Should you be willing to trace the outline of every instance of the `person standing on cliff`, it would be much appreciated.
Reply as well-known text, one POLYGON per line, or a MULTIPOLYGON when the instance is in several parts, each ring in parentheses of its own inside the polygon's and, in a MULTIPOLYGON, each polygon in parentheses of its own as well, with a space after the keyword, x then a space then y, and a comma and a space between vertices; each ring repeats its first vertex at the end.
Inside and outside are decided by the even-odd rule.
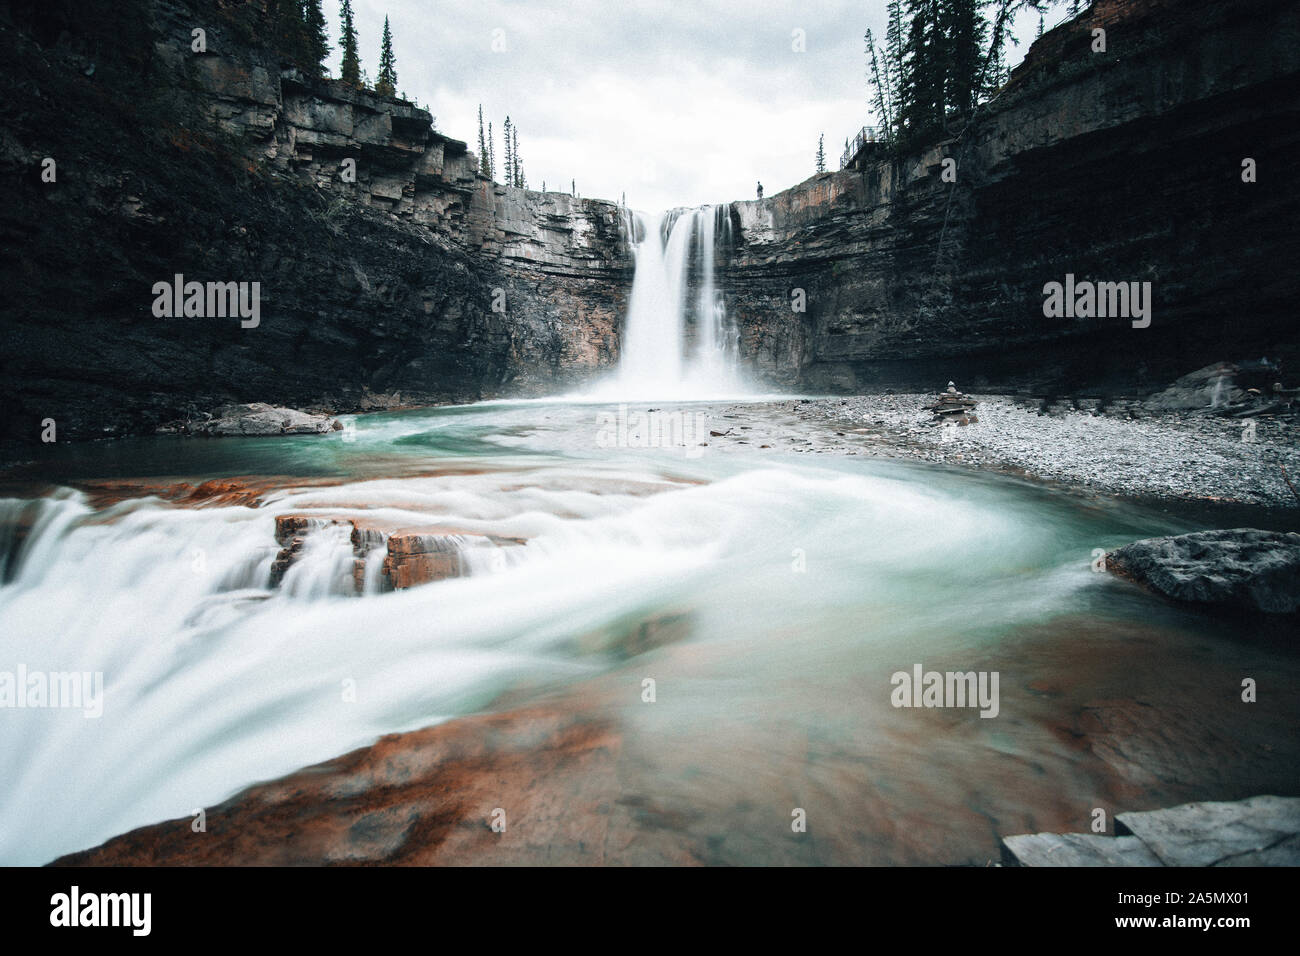
POLYGON ((760 202, 763 198, 763 188, 760 180, 757 184, 757 198, 760 202))

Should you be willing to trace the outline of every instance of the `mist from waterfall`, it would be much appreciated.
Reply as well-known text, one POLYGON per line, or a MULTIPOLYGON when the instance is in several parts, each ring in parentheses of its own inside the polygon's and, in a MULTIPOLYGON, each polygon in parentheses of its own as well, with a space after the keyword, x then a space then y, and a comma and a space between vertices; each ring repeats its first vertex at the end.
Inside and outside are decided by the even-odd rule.
POLYGON ((656 215, 627 211, 626 226, 635 257, 635 274, 621 344, 621 357, 616 377, 599 391, 623 399, 699 399, 736 397, 748 392, 739 369, 739 332, 727 313, 723 295, 715 280, 715 257, 731 243, 731 223, 728 206, 708 206, 656 215))

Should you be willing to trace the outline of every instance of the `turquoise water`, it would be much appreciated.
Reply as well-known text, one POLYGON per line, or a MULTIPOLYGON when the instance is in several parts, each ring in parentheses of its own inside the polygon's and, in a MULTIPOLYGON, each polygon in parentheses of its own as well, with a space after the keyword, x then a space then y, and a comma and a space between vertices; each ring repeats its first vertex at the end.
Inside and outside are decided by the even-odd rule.
POLYGON ((655 830, 653 845, 683 847, 705 862, 981 862, 996 854, 996 834, 1045 828, 1086 829, 1091 809, 1296 789, 1295 657, 1253 635, 1254 625, 1182 611, 1092 568, 1095 551, 1194 525, 1129 504, 1072 496, 1008 478, 860 457, 721 452, 707 434, 716 409, 665 405, 660 423, 684 441, 647 447, 635 424, 620 431, 618 406, 524 401, 349 417, 344 433, 283 439, 147 439, 64 447, 10 472, 19 478, 86 487, 86 479, 140 479, 153 486, 245 475, 261 490, 257 507, 144 496, 112 501, 71 488, 2 502, 9 570, 0 594, 0 670, 103 672, 102 716, 66 709, 0 709, 0 862, 37 864, 149 822, 188 815, 250 785, 367 744, 378 736, 537 699, 595 711, 622 728, 624 795, 672 810, 683 824, 655 830), (353 543, 336 530, 316 533, 280 588, 270 586, 277 515, 362 519, 382 528, 452 528, 467 545, 460 576, 397 592, 352 593, 353 543), (998 710, 893 707, 891 676, 920 664, 925 670, 998 673, 998 710), (792 806, 806 809, 821 835, 815 851, 785 840, 792 806), (1252 709, 1236 700, 1242 674, 1267 674, 1273 692, 1252 709))

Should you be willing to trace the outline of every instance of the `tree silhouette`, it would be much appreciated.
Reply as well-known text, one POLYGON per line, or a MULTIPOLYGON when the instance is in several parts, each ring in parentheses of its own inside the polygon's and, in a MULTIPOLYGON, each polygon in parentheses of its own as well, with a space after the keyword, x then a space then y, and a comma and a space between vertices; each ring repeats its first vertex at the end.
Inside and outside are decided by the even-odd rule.
POLYGON ((389 19, 386 15, 382 36, 379 70, 375 86, 375 91, 382 95, 391 97, 395 95, 397 87, 397 78, 389 19))
POLYGON ((479 160, 479 167, 480 173, 490 178, 491 174, 489 167, 489 159, 487 143, 484 128, 483 111, 481 103, 478 110, 479 160))
POLYGON ((323 75, 323 63, 331 49, 328 39, 326 20, 322 7, 322 0, 302 0, 301 11, 302 33, 300 66, 314 78, 323 75))
POLYGON ((513 126, 510 118, 507 114, 503 127, 504 162, 502 171, 505 186, 514 186, 516 172, 513 155, 513 126))
POLYGON ((342 57, 340 69, 340 78, 344 82, 358 89, 362 84, 357 42, 358 38, 354 23, 354 16, 350 0, 342 0, 341 9, 341 41, 342 57))

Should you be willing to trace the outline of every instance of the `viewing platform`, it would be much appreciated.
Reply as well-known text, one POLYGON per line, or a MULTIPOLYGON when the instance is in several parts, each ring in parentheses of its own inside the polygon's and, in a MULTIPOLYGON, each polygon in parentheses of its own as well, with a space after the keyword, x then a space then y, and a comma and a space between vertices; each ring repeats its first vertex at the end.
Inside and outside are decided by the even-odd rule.
POLYGON ((840 169, 862 169, 865 164, 876 160, 884 150, 887 138, 887 131, 884 127, 874 126, 863 126, 851 141, 847 140, 840 162, 840 169))

